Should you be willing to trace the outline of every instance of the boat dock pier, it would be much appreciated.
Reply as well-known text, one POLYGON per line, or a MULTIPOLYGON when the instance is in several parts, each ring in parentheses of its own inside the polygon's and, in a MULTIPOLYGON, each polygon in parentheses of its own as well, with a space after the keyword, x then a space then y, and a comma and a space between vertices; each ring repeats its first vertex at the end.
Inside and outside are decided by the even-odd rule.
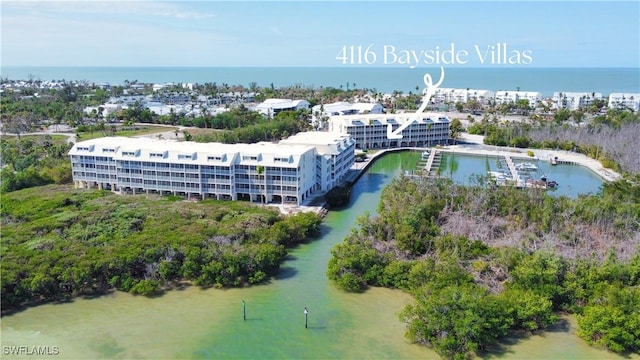
POLYGON ((504 155, 505 160, 507 164, 510 174, 511 180, 512 178, 515 182, 515 186, 518 187, 523 187, 524 185, 522 180, 517 170, 513 161, 510 156, 506 155, 504 155))
POLYGON ((561 160, 556 156, 552 154, 551 154, 547 156, 551 165, 556 165, 560 164, 565 165, 576 165, 576 163, 571 161, 563 160, 561 160))
POLYGON ((431 176, 433 171, 435 171, 433 169, 437 169, 440 167, 441 159, 441 153, 434 149, 429 153, 429 156, 426 164, 423 170, 423 174, 427 176, 431 176), (434 167, 435 164, 435 168, 434 167))

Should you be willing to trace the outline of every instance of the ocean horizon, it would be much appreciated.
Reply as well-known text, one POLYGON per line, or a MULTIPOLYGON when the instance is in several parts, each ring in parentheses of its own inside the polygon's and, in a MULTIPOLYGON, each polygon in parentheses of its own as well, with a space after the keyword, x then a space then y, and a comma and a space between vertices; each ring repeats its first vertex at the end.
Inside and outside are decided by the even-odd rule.
MULTIPOLYGON (((152 67, 130 66, 125 67, 91 66, 53 66, 49 67, 35 66, 1 66, 0 75, 3 80, 70 80, 122 85, 126 82, 161 83, 210 83, 248 86, 254 82, 261 87, 281 87, 296 86, 313 88, 330 87, 346 89, 365 88, 386 93, 395 91, 410 92, 422 92, 424 86, 423 77, 425 73, 430 73, 434 83, 440 79, 440 68, 372 67, 171 67, 152 67)), ((602 68, 496 67, 449 67, 444 69, 445 73, 441 88, 465 88, 481 90, 536 91, 549 98, 555 92, 593 92, 608 95, 615 92, 628 93, 640 93, 640 68, 602 68)))

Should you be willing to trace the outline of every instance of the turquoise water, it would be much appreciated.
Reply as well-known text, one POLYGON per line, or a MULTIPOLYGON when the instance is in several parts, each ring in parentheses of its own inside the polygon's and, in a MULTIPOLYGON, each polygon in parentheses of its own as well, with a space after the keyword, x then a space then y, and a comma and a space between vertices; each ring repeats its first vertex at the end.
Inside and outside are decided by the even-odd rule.
MULTIPOLYGON (((61 359, 129 359, 133 358, 166 359, 438 359, 437 355, 426 347, 410 344, 404 337, 405 328, 398 318, 398 312, 411 301, 410 296, 398 290, 373 288, 361 294, 346 293, 337 289, 325 276, 331 248, 342 241, 355 225, 358 217, 368 213, 375 215, 382 189, 395 177, 414 168, 419 157, 418 153, 403 152, 388 154, 377 160, 354 185, 352 199, 347 207, 330 211, 324 221, 320 238, 292 250, 278 277, 265 285, 239 289, 201 289, 194 287, 171 291, 157 298, 147 298, 119 292, 95 298, 80 298, 67 303, 40 305, 1 319, 2 346, 58 346, 61 359), (304 306, 309 308, 308 328, 304 327, 304 306), (242 317, 242 301, 246 302, 246 322, 242 317)), ((527 338, 513 339, 500 351, 489 356, 513 359, 613 359, 622 357, 589 346, 575 335, 575 325, 569 317, 568 322, 547 332, 527 338)), ((12 355, 2 359, 27 359, 35 357, 12 355)), ((466 161, 458 157, 458 169, 466 168, 466 161)))
MULTIPOLYGON (((440 68, 418 68, 414 69, 400 68, 326 67, 318 68, 306 67, 225 68, 201 67, 33 67, 1 66, 1 77, 16 80, 29 78, 45 80, 85 80, 98 83, 108 82, 113 85, 122 85, 126 80, 153 83, 198 83, 215 82, 219 85, 223 84, 248 86, 252 82, 256 82, 258 86, 268 87, 272 84, 277 87, 298 85, 302 86, 346 88, 367 88, 389 93, 395 90, 406 92, 416 92, 416 85, 421 92, 424 86, 423 79, 424 73, 439 74, 440 68)), ((452 67, 446 69, 445 80, 440 87, 483 89, 495 91, 508 90, 537 91, 546 96, 552 96, 554 92, 599 92, 605 95, 614 92, 640 92, 640 68, 487 68, 452 67)))

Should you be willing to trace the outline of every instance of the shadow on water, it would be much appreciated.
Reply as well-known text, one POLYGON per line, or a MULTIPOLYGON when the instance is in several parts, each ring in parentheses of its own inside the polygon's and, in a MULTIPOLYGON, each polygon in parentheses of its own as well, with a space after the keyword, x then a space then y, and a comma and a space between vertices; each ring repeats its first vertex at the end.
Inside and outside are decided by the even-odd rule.
MULTIPOLYGON (((284 266, 282 267, 281 267, 278 273, 275 277, 276 280, 282 280, 291 278, 295 276, 298 272, 294 267, 284 266)), ((287 261, 291 261, 288 258, 287 261)))
POLYGON ((511 333, 497 343, 488 348, 486 352, 478 352, 477 355, 482 358, 487 359, 503 358, 514 353, 512 347, 517 345, 524 341, 528 340, 531 336, 536 335, 544 336, 545 333, 566 333, 570 332, 570 324, 568 320, 561 317, 557 322, 543 331, 530 332, 526 331, 519 331, 511 333))
MULTIPOLYGON (((316 240, 320 239, 323 237, 331 231, 333 229, 324 222, 323 221, 320 225, 319 230, 320 235, 316 238, 318 239, 313 239, 316 240)), ((332 208, 332 210, 341 210, 345 207, 341 207, 339 208, 332 208)))
MULTIPOLYGON (((31 308, 46 304, 59 305, 65 305, 70 304, 75 302, 76 297, 66 296, 62 296, 55 299, 44 299, 21 304, 21 305, 13 307, 7 310, 3 309, 0 312, 0 317, 16 314, 22 312, 31 308)), ((114 293, 114 289, 106 289, 84 294, 77 297, 78 298, 89 300, 111 295, 114 293)))
POLYGON ((553 333, 563 332, 564 333, 569 332, 571 328, 570 323, 567 319, 561 318, 557 321, 557 322, 548 328, 547 327, 546 332, 553 333))
POLYGON ((350 209, 353 205, 357 203, 359 196, 366 193, 374 193, 379 192, 385 183, 388 176, 383 174, 369 173, 368 171, 365 175, 364 173, 353 186, 350 200, 347 206, 340 208, 340 210, 346 210, 350 209))

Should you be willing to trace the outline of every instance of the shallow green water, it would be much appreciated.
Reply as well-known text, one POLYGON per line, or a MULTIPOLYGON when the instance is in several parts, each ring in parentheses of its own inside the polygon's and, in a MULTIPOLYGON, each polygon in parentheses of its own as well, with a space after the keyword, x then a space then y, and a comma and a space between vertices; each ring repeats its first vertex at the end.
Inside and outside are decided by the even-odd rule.
MULTIPOLYGON (((410 344, 403 338, 404 326, 398 320, 397 313, 412 299, 398 290, 372 289, 363 294, 352 294, 339 291, 326 278, 325 273, 331 247, 342 240, 354 225, 357 218, 366 212, 375 213, 381 190, 394 177, 414 167, 419 156, 414 153, 388 154, 376 161, 355 185, 350 206, 342 210, 329 212, 324 222, 321 238, 292 250, 288 261, 283 265, 280 277, 269 284, 245 289, 218 290, 214 289, 203 290, 193 287, 169 292, 163 296, 151 299, 118 292, 93 299, 78 299, 70 303, 41 305, 1 319, 3 352, 6 346, 58 346, 61 355, 43 358, 127 358, 280 359, 436 359, 435 353, 426 348, 410 344), (242 300, 246 302, 247 321, 243 321, 242 300), (307 329, 303 311, 305 306, 309 309, 307 329)), ((490 357, 542 359, 559 358, 573 359, 616 358, 614 354, 591 348, 573 334, 574 329, 570 324, 543 335, 518 340, 490 357)), ((7 355, 3 353, 3 358, 35 358, 31 356, 7 355)))

